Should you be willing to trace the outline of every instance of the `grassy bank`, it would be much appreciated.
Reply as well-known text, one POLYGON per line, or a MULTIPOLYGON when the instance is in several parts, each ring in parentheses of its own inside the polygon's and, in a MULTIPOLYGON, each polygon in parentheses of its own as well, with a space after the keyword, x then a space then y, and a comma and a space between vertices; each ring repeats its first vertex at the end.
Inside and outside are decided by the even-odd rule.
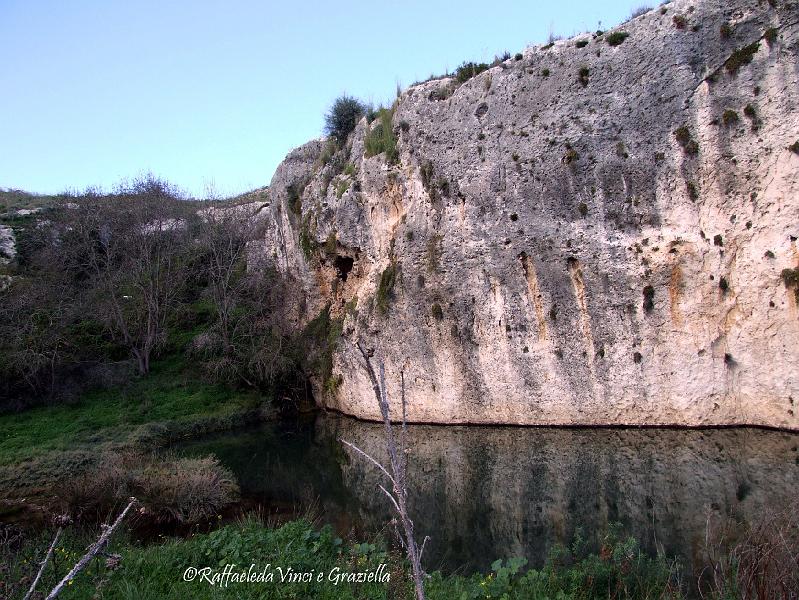
POLYGON ((213 431, 225 430, 272 416, 272 409, 267 399, 255 392, 234 390, 224 385, 204 382, 197 371, 177 355, 154 363, 149 376, 136 378, 122 386, 91 391, 81 396, 78 402, 31 409, 21 412, 0 415, 0 488, 6 498, 30 497, 45 494, 64 477, 73 478, 93 465, 106 451, 139 451, 156 449, 176 440, 213 431))
MULTIPOLYGON (((147 546, 134 546, 122 536, 108 550, 122 557, 118 567, 109 569, 104 560, 97 560, 67 588, 64 599, 97 598, 127 600, 153 600, 182 598, 349 599, 412 599, 412 592, 405 562, 377 539, 367 543, 337 538, 329 526, 319 530, 303 519, 273 529, 251 518, 209 533, 147 546), (223 571, 226 564, 235 564, 237 573, 256 564, 255 573, 272 573, 273 581, 245 583, 228 580, 227 585, 211 585, 199 576, 185 582, 186 569, 209 567, 209 575, 223 571), (390 580, 364 583, 341 581, 338 574, 355 572, 387 574, 390 580), (312 581, 282 582, 279 568, 297 573, 313 573, 312 581)), ((467 577, 432 573, 427 582, 427 595, 430 600, 491 598, 496 599, 681 598, 677 569, 663 559, 650 559, 641 554, 634 540, 609 536, 599 555, 585 552, 578 539, 572 548, 557 548, 542 570, 527 570, 521 558, 495 562, 491 572, 467 577)), ((18 582, 2 591, 9 597, 21 596, 24 582, 29 581, 50 540, 42 534, 5 551, 10 561, 7 582, 18 582)), ((90 537, 68 536, 56 551, 56 563, 50 566, 39 588, 48 591, 80 556, 90 537)))

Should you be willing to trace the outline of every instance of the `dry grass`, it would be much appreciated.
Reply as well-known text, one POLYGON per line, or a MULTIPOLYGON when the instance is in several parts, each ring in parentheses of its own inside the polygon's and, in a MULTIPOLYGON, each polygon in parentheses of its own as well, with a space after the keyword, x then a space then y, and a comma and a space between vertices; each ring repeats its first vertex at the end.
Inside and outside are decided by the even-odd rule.
POLYGON ((705 567, 699 575, 698 587, 702 598, 737 598, 742 600, 791 599, 799 598, 799 513, 793 508, 780 513, 764 514, 756 522, 743 525, 729 521, 715 524, 710 518, 707 523, 704 553, 705 567))
POLYGON ((135 496, 140 499, 147 517, 155 522, 194 523, 216 516, 223 508, 238 500, 239 488, 234 476, 213 457, 195 458, 184 458, 167 455, 159 456, 134 453, 106 453, 97 468, 67 484, 61 496, 66 511, 78 517, 106 514, 130 496, 135 496))

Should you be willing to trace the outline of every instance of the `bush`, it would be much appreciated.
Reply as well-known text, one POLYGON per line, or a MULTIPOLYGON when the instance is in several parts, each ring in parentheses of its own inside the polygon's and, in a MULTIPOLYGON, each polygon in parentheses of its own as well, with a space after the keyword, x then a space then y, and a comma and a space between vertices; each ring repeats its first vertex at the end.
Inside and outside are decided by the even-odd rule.
POLYGON ((781 273, 781 278, 786 288, 795 287, 799 286, 799 267, 792 269, 783 269, 781 273))
POLYGON ((455 79, 460 83, 464 83, 490 67, 487 63, 464 62, 464 63, 457 67, 455 73, 455 79))
POLYGON ((584 87, 588 85, 589 81, 590 69, 584 66, 579 69, 578 77, 579 83, 584 87))
POLYGON ((741 67, 747 64, 751 63, 760 46, 759 42, 754 43, 734 51, 725 62, 724 65, 730 75, 735 76, 741 67))
POLYGON ((764 32, 764 37, 770 48, 777 41, 778 37, 778 30, 775 28, 769 28, 764 32))
POLYGON ((686 187, 689 197, 692 201, 696 201, 699 196, 697 188, 694 182, 690 181, 686 182, 686 187))
POLYGON ((382 272, 377 292, 376 305, 379 312, 384 315, 388 312, 390 301, 393 297, 393 292, 397 277, 398 269, 397 263, 393 261, 382 272))
POLYGON ((170 456, 152 456, 133 453, 125 454, 110 453, 105 455, 96 469, 81 477, 70 479, 63 489, 62 495, 73 515, 90 513, 102 515, 131 496, 136 496, 145 508, 145 514, 155 521, 163 523, 196 523, 215 516, 224 508, 238 500, 239 488, 234 476, 213 457, 197 458, 181 458, 170 456))
POLYGON ((364 141, 365 157, 371 157, 384 152, 387 164, 396 164, 399 160, 399 153, 397 147, 398 140, 393 130, 392 124, 394 112, 394 108, 388 109, 384 108, 380 108, 378 112, 378 122, 372 125, 369 130, 364 141))
POLYGON ((578 48, 583 48, 589 44, 589 42, 586 38, 582 40, 578 40, 574 45, 578 48))
POLYGON ((673 23, 676 28, 681 30, 686 28, 687 23, 687 19, 682 15, 675 15, 673 18, 673 23))
POLYGON ((325 116, 325 132, 340 144, 344 143, 349 135, 355 128, 359 119, 365 114, 366 110, 365 105, 355 98, 345 95, 336 99, 329 111, 325 116))
POLYGON ((799 154, 799 140, 789 146, 788 149, 792 152, 796 154, 799 154))
POLYGON ((723 113, 722 118, 723 124, 726 126, 731 126, 739 121, 739 117, 738 113, 734 110, 730 109, 726 109, 723 113))
POLYGON ((698 143, 694 140, 693 140, 689 129, 685 126, 682 126, 674 131, 674 136, 680 146, 682 147, 686 154, 693 155, 697 154, 699 150, 698 143))
POLYGON ((615 47, 621 44, 629 37, 629 33, 624 31, 616 31, 606 36, 606 42, 611 46, 615 47))
POLYGON ((443 320, 444 315, 443 314, 443 310, 440 304, 437 302, 432 304, 431 309, 431 313, 434 318, 439 321, 443 320))

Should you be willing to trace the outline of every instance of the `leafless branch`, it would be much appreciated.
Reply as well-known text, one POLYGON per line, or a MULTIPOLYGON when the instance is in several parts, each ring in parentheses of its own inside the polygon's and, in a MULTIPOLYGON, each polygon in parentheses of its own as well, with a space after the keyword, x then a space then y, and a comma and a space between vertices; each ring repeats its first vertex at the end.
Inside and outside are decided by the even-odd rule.
POLYGON ((39 570, 23 600, 29 600, 35 589, 50 559, 63 531, 63 527, 59 527, 44 559, 41 563, 39 570))
POLYGON ((378 488, 389 498, 402 526, 402 535, 397 535, 411 564, 415 590, 417 600, 424 600, 424 573, 421 566, 421 553, 415 540, 414 527, 407 508, 407 467, 408 459, 407 436, 407 414, 404 384, 404 372, 400 372, 401 386, 402 422, 399 443, 399 453, 392 425, 383 362, 378 363, 379 381, 368 354, 360 343, 356 344, 364 359, 367 372, 380 409, 384 425, 386 446, 389 462, 389 469, 353 444, 339 440, 374 464, 388 477, 392 485, 391 492, 378 483, 378 488))
POLYGON ((85 568, 94 557, 105 548, 109 541, 111 536, 124 519, 127 514, 137 501, 133 496, 126 507, 120 514, 111 526, 106 526, 98 540, 90 546, 86 553, 57 585, 53 589, 46 598, 46 600, 52 600, 57 597, 68 583, 69 581, 73 580, 78 573, 85 568))

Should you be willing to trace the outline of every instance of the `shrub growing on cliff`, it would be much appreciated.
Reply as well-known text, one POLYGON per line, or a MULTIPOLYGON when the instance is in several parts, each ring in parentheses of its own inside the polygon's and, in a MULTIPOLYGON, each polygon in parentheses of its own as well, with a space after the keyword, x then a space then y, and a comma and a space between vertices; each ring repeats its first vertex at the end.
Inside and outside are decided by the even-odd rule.
POLYGON ((589 82, 590 69, 586 66, 584 66, 579 69, 578 75, 578 79, 580 83, 583 87, 587 86, 589 82))
POLYGON ((397 147, 398 140, 394 132, 392 123, 394 112, 394 108, 389 109, 383 108, 378 109, 378 122, 372 125, 369 130, 364 141, 365 157, 371 157, 384 152, 387 164, 396 164, 399 160, 399 153, 397 147))
POLYGON ((616 31, 605 37, 606 41, 609 45, 613 47, 617 46, 621 44, 629 37, 629 33, 624 31, 616 31))
POLYGON ((733 52, 724 64, 726 69, 730 75, 735 76, 741 67, 747 64, 751 63, 760 46, 759 42, 754 43, 739 49, 733 52))
POLYGON ((457 67, 455 73, 456 80, 460 83, 464 83, 490 67, 487 63, 464 62, 464 63, 457 67))
POLYGON ((379 312, 384 315, 388 312, 390 301, 393 297, 393 292, 398 272, 398 267, 396 263, 392 261, 382 273, 378 287, 376 299, 376 305, 379 312))
POLYGON ((798 303, 799 301, 799 267, 792 269, 783 269, 781 273, 781 278, 787 290, 788 289, 793 289, 798 303))
POLYGON ((434 302, 431 307, 431 313, 434 318, 440 322, 443 318, 443 310, 439 302, 434 302))
POLYGON ((366 110, 365 105, 355 98, 345 95, 343 95, 335 100, 329 111, 325 116, 325 132, 336 140, 339 144, 343 144, 346 140, 348 136, 355 128, 359 119, 365 114, 366 110))
POLYGON ((726 109, 723 113, 722 118, 723 124, 728 127, 735 124, 739 121, 739 117, 738 113, 734 110, 730 109, 726 109))
POLYGON ((681 126, 674 131, 674 135, 677 142, 683 149, 686 154, 691 155, 696 155, 699 151, 699 147, 697 142, 693 140, 689 129, 685 126, 681 126))
POLYGON ((788 149, 792 152, 796 154, 799 154, 799 140, 789 146, 788 149))

